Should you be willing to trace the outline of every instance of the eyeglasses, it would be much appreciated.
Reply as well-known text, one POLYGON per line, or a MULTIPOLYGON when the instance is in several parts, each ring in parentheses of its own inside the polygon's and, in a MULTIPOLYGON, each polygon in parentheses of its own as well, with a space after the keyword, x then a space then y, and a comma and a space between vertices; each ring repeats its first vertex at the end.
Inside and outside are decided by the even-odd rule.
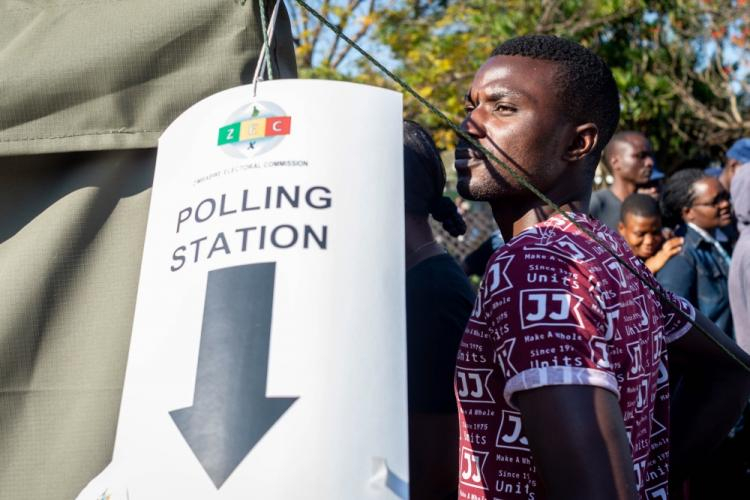
POLYGON ((726 192, 718 194, 711 202, 694 203, 690 206, 710 206, 716 208, 725 201, 730 202, 730 194, 726 192))

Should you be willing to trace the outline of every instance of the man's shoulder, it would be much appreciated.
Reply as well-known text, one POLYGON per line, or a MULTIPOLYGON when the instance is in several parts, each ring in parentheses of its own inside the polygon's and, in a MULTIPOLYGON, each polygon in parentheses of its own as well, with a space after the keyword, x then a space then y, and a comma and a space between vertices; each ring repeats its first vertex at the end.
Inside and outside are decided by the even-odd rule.
POLYGON ((666 289, 681 296, 689 297, 691 284, 696 278, 696 259, 694 254, 695 248, 689 249, 684 247, 680 253, 670 258, 660 270, 655 275, 656 280, 666 289))
POLYGON ((615 204, 619 201, 609 188, 605 188, 594 191, 591 196, 591 201, 594 202, 594 201, 600 204, 615 204))
POLYGON ((587 232, 604 241, 606 245, 619 247, 621 236, 594 218, 582 213, 569 213, 565 215, 556 215, 541 223, 521 233, 506 243, 493 257, 497 258, 506 255, 524 255, 530 251, 539 251, 549 253, 559 254, 560 249, 566 249, 562 257, 579 257, 573 260, 586 262, 602 252, 596 250, 602 246, 590 236, 587 232), (581 250, 587 253, 587 258, 581 258, 576 250, 581 250))
POLYGON ((485 271, 484 281, 488 286, 504 280, 506 290, 533 287, 530 281, 536 276, 553 274, 562 276, 574 270, 578 273, 588 275, 605 260, 608 254, 604 255, 600 245, 577 228, 576 224, 581 225, 611 247, 621 247, 618 236, 605 226, 583 214, 575 214, 572 221, 564 216, 556 216, 521 233, 509 241, 493 255, 485 271))
POLYGON ((683 232, 684 243, 682 249, 679 254, 676 255, 666 262, 670 265, 670 262, 675 261, 672 265, 677 267, 678 263, 683 265, 687 262, 690 266, 694 265, 696 260, 700 260, 699 254, 705 250, 711 250, 712 246, 708 242, 704 240, 698 232, 689 227, 683 232))
POLYGON ((680 231, 684 238, 684 243, 683 247, 693 247, 697 246, 703 242, 704 240, 700 233, 688 225, 683 226, 680 231))
POLYGON ((664 265, 656 274, 657 277, 663 276, 669 274, 684 274, 692 271, 693 259, 692 253, 684 248, 680 253, 669 258, 664 265))
POLYGON ((603 219, 605 223, 612 224, 615 220, 619 220, 620 214, 621 202, 609 188, 596 191, 592 193, 591 200, 589 206, 589 211, 591 215, 598 219, 603 219))
POLYGON ((609 192, 609 188, 604 188, 597 190, 593 191, 591 196, 592 200, 594 199, 598 200, 605 196, 609 192))

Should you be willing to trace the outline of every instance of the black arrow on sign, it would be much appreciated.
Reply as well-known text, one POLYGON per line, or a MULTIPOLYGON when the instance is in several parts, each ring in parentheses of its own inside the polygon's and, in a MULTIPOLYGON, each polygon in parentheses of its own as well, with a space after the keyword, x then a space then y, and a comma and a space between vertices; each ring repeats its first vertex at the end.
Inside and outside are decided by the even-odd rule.
POLYGON ((298 398, 266 398, 266 390, 275 269, 275 263, 271 262, 226 268, 209 272, 204 311, 193 406, 171 411, 170 415, 207 473, 218 489, 263 436, 298 398))

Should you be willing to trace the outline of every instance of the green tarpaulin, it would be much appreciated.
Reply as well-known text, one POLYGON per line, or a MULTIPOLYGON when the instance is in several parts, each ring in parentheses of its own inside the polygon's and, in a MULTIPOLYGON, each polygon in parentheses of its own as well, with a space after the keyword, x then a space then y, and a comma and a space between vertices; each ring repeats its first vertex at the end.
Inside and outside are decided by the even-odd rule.
MULTIPOLYGON (((0 500, 73 499, 83 486, 110 461, 133 315, 157 139, 166 126, 193 103, 223 89, 250 82, 262 41, 257 0, 244 3, 228 0, 0 0, 0 500)), ((271 53, 276 77, 294 77, 296 72, 288 18, 281 13, 271 53)), ((273 2, 266 1, 269 17, 273 2)))

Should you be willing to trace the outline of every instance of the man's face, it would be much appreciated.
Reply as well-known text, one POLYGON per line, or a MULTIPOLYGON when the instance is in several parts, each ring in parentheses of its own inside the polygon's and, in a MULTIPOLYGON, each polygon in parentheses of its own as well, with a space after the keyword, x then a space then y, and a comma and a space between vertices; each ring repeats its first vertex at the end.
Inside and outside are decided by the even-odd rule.
MULTIPOLYGON (((557 63, 518 56, 496 56, 489 59, 476 74, 466 98, 466 118, 461 126, 495 156, 513 168, 541 191, 546 192, 560 177, 566 164, 562 159, 567 146, 565 139, 572 127, 570 120, 563 114, 555 89, 558 68, 557 63)), ((528 191, 500 166, 487 158, 464 141, 460 141, 456 150, 455 163, 458 178, 457 189, 463 197, 474 200, 489 201, 528 195, 528 191)))
POLYGON ((654 255, 660 247, 663 241, 661 220, 659 216, 642 216, 634 214, 625 214, 625 220, 620 222, 618 226, 618 230, 630 247, 634 255, 642 259, 647 259, 654 255))
POLYGON ((653 154, 650 143, 646 137, 641 134, 627 134, 618 144, 610 160, 613 171, 613 175, 629 182, 637 184, 644 184, 648 182, 654 165, 653 154))
POLYGON ((694 194, 694 200, 691 207, 685 209, 683 213, 684 219, 706 230, 711 230, 731 223, 731 206, 728 193, 718 179, 711 177, 706 177, 695 182, 693 186, 694 194))

